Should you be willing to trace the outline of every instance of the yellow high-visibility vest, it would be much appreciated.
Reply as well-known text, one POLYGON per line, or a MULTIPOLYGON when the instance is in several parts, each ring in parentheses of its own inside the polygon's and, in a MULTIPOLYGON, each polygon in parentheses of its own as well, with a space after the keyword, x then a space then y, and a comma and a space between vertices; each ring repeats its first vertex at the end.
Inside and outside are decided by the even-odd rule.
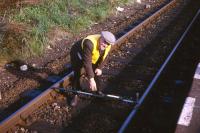
MULTIPOLYGON (((100 56, 99 47, 98 46, 99 40, 101 36, 100 34, 96 34, 94 35, 90 35, 85 38, 82 40, 82 45, 81 43, 82 47, 83 50, 83 44, 85 43, 83 43, 85 39, 87 39, 91 41, 93 45, 92 56, 92 64, 96 64, 96 63, 98 60, 100 56)), ((105 50, 105 52, 103 56, 103 61, 105 59, 109 52, 111 48, 111 45, 109 45, 105 50)))

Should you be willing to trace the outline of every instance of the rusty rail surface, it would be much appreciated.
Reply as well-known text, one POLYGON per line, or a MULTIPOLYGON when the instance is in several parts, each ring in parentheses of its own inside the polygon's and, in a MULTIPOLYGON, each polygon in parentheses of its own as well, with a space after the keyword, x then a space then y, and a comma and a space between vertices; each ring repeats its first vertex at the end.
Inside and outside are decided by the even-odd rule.
MULTIPOLYGON (((24 120, 31 114, 50 99, 54 98, 57 94, 57 93, 54 88, 63 87, 65 87, 69 85, 70 83, 70 79, 72 78, 73 74, 73 72, 71 72, 62 79, 50 87, 45 91, 38 96, 22 107, 14 113, 0 123, 0 133, 5 133, 14 132, 17 126, 19 125, 23 125, 25 124, 24 120)), ((172 0, 171 2, 167 4, 159 10, 153 14, 141 23, 139 24, 124 35, 117 40, 116 43, 115 47, 112 48, 112 50, 116 49, 118 47, 124 42, 129 39, 129 38, 135 34, 138 34, 141 30, 141 29, 145 27, 149 24, 154 22, 155 21, 163 14, 174 7, 179 0, 172 0)))

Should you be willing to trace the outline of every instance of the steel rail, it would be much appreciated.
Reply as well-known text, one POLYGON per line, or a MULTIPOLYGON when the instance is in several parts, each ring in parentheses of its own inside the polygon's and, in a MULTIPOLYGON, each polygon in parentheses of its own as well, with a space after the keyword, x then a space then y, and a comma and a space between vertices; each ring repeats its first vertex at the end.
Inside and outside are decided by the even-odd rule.
POLYGON ((151 82, 144 93, 143 94, 134 108, 126 119, 120 128, 118 132, 119 133, 123 133, 126 129, 132 119, 133 119, 137 112, 139 108, 143 103, 145 99, 148 95, 149 93, 152 89, 155 84, 165 68, 168 63, 176 51, 177 49, 181 44, 181 43, 187 34, 191 27, 193 23, 194 23, 198 16, 200 12, 200 8, 198 11, 185 31, 175 46, 172 51, 167 58, 156 74, 151 82))
MULTIPOLYGON (((17 125, 22 124, 22 126, 25 122, 23 121, 33 112, 39 107, 49 100, 50 99, 54 97, 55 97, 56 94, 59 94, 53 89, 56 88, 60 88, 68 86, 70 83, 70 79, 73 75, 73 72, 69 72, 71 73, 69 74, 59 81, 50 87, 45 91, 32 100, 28 103, 22 107, 17 111, 4 120, 0 122, 0 133, 5 133, 13 132, 17 126, 17 125)), ((141 28, 145 27, 150 23, 156 20, 156 18, 157 18, 166 11, 173 7, 174 6, 176 1, 178 1, 179 0, 174 0, 156 12, 141 23, 128 32, 117 40, 116 43, 115 47, 112 48, 112 50, 116 49, 119 46, 125 41, 135 34, 136 34, 141 31, 141 28)))

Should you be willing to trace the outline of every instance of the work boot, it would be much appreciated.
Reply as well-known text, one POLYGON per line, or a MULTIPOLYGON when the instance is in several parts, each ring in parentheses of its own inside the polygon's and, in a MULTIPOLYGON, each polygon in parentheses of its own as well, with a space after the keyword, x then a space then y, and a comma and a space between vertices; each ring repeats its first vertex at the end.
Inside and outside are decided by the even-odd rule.
POLYGON ((73 107, 77 106, 79 99, 78 95, 75 95, 73 99, 72 100, 70 105, 73 107))

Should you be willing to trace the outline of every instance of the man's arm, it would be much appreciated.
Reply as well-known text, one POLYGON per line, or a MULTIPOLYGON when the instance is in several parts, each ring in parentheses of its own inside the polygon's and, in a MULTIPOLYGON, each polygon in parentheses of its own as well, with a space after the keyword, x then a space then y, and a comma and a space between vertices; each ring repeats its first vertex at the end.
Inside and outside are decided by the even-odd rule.
POLYGON ((85 69, 87 77, 88 77, 88 79, 94 78, 94 74, 92 66, 92 55, 93 45, 91 41, 89 40, 85 40, 83 43, 83 65, 85 69))
POLYGON ((96 83, 94 79, 94 74, 92 66, 92 55, 93 45, 91 41, 90 40, 86 40, 82 43, 84 43, 83 46, 84 47, 83 50, 83 64, 86 71, 86 74, 89 80, 89 83, 91 91, 97 91, 96 83))

